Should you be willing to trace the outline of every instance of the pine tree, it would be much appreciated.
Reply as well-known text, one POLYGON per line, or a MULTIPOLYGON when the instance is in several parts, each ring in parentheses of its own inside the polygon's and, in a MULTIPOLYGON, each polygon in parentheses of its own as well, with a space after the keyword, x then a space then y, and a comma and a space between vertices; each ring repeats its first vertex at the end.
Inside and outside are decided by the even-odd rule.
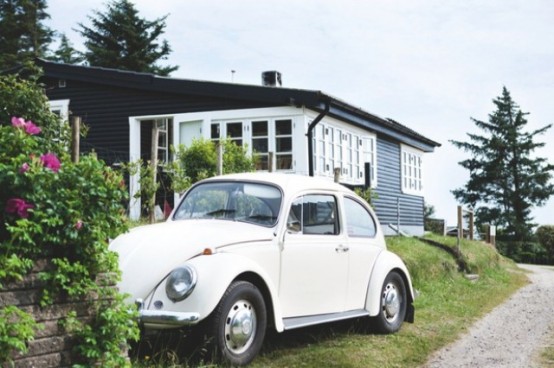
POLYGON ((79 32, 85 39, 85 58, 90 65, 142 72, 148 72, 166 76, 177 69, 177 66, 160 66, 156 64, 159 60, 164 60, 172 50, 165 39, 160 45, 157 40, 164 32, 166 16, 152 21, 140 18, 134 5, 129 0, 116 0, 107 4, 107 10, 104 14, 98 11, 94 12, 95 17, 88 17, 92 23, 92 27, 86 27, 81 23, 79 32))
POLYGON ((0 0, 0 71, 9 68, 33 59, 36 57, 44 57, 51 42, 54 35, 54 32, 42 23, 50 17, 46 11, 47 5, 45 0, 0 0))
POLYGON ((68 64, 79 64, 83 62, 84 58, 82 54, 75 49, 73 47, 71 43, 65 34, 61 34, 60 39, 60 44, 57 50, 53 54, 48 57, 48 59, 53 61, 68 64))
MULTIPOLYGON (((544 146, 544 143, 535 142, 535 138, 548 130, 551 124, 529 133, 525 132, 527 121, 525 117, 529 113, 523 113, 512 99, 508 90, 504 86, 502 95, 493 100, 497 110, 490 114, 488 122, 472 119, 476 126, 484 131, 484 135, 468 134, 470 142, 450 141, 453 145, 471 153, 472 157, 458 163, 470 172, 470 178, 463 188, 456 189, 452 192, 458 200, 476 209, 477 223, 496 225, 503 234, 514 244, 521 244, 529 239, 533 227, 531 213, 532 207, 544 205, 554 191, 554 186, 551 182, 554 165, 549 164, 545 158, 533 157, 534 150, 544 146)), ((515 253, 517 248, 509 251, 515 253)))

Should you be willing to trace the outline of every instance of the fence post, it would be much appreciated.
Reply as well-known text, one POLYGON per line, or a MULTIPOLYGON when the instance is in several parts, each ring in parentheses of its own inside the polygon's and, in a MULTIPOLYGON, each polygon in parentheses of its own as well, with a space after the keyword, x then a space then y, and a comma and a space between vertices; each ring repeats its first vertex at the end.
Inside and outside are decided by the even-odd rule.
POLYGON ((474 239, 474 212, 472 208, 469 212, 469 239, 473 241, 474 239))
MULTIPOLYGON (((156 182, 157 172, 158 150, 158 145, 159 131, 156 120, 154 121, 152 129, 151 150, 151 160, 150 164, 152 169, 152 181, 155 187, 156 182)), ((152 195, 151 202, 149 208, 149 223, 152 224, 156 222, 155 215, 155 201, 156 195, 155 191, 152 195)))
POLYGON ((72 118, 72 122, 71 127, 72 131, 71 144, 71 158, 72 162, 76 164, 79 162, 80 146, 80 132, 81 118, 76 116, 72 118))
POLYGON ((223 146, 220 141, 217 145, 217 175, 222 175, 223 173, 223 146))
POLYGON ((268 172, 274 172, 274 152, 268 152, 268 172))

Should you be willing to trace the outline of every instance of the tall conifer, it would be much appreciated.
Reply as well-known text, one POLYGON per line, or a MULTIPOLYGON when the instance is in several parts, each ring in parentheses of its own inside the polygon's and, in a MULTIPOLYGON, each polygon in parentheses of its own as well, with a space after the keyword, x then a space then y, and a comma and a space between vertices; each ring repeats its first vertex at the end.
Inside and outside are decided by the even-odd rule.
POLYGON ((533 154, 536 149, 545 145, 534 140, 549 129, 551 124, 529 133, 525 131, 527 123, 526 115, 512 99, 508 90, 504 87, 501 95, 493 100, 497 110, 490 114, 487 122, 472 119, 476 126, 483 131, 482 135, 468 133, 469 142, 451 140, 453 145, 470 153, 472 157, 458 163, 469 171, 470 177, 465 186, 452 192, 461 203, 476 207, 477 221, 482 224, 489 223, 497 226, 501 232, 512 244, 510 252, 517 253, 518 249, 513 249, 529 239, 533 227, 531 211, 534 206, 543 206, 554 192, 554 186, 551 181, 554 168, 545 158, 535 157, 533 154))
POLYGON ((42 23, 51 16, 46 12, 47 7, 46 0, 0 0, 0 71, 9 68, 33 59, 36 57, 44 57, 55 33, 42 23))
POLYGON ((85 39, 85 58, 90 65, 142 72, 149 72, 165 76, 176 70, 178 66, 161 66, 156 63, 160 60, 167 59, 171 49, 166 39, 160 43, 158 39, 164 32, 166 16, 150 21, 140 17, 134 5, 129 0, 116 0, 107 4, 107 9, 105 13, 94 11, 94 17, 89 17, 92 25, 88 27, 79 23, 80 33, 85 39))

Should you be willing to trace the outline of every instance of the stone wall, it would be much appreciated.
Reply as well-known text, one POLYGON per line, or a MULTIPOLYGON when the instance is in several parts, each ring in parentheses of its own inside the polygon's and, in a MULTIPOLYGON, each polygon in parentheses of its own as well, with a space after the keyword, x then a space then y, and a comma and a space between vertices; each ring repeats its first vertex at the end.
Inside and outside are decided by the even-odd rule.
POLYGON ((19 282, 5 283, 3 288, 0 292, 0 308, 11 305, 17 306, 24 311, 34 316, 35 321, 43 325, 43 328, 36 331, 34 340, 28 343, 28 352, 24 355, 17 353, 12 354, 13 364, 7 362, 3 367, 68 367, 76 363, 75 357, 72 353, 72 349, 75 344, 75 339, 70 335, 66 333, 60 323, 69 312, 74 310, 80 320, 91 320, 92 310, 90 302, 80 301, 69 301, 65 298, 57 298, 52 306, 40 307, 39 303, 41 294, 41 289, 44 284, 38 277, 38 273, 49 267, 48 262, 39 260, 30 274, 23 280, 19 282))

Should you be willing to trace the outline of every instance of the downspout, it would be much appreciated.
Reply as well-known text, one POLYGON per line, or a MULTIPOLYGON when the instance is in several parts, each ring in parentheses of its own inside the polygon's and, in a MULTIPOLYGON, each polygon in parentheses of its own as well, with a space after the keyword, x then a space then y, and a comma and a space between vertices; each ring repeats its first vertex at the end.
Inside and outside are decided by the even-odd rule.
POLYGON ((313 177, 314 175, 313 149, 313 145, 312 132, 318 123, 328 114, 330 106, 329 101, 326 101, 324 110, 311 122, 308 128, 307 134, 308 144, 308 158, 309 172, 309 176, 313 177))

